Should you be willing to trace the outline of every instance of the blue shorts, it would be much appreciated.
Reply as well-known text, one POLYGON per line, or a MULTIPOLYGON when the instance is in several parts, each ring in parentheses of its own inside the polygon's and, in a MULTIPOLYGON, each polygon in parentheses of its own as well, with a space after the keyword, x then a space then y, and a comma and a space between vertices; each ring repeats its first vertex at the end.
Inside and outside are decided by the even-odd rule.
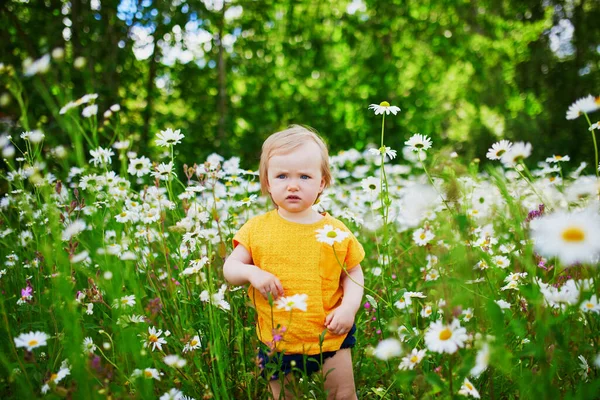
MULTIPOLYGON (((285 376, 295 368, 302 371, 309 375, 321 369, 321 363, 335 355, 337 351, 331 351, 320 353, 315 355, 293 354, 274 353, 270 358, 262 348, 258 351, 259 364, 264 376, 266 377, 265 366, 270 362, 279 365, 279 371, 277 371, 270 377, 270 381, 279 379, 279 372, 283 372, 285 376), (292 367, 292 362, 296 363, 292 367)), ((353 348, 356 343, 356 338, 354 334, 356 331, 356 326, 354 324, 341 345, 340 349, 353 348)))

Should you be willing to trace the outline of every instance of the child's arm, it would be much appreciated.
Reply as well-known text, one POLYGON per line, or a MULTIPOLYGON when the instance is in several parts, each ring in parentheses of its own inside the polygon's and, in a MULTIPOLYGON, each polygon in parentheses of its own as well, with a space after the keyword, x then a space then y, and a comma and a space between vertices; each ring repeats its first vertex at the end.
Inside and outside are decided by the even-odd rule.
POLYGON ((249 283, 255 288, 267 299, 270 292, 274 299, 283 295, 283 288, 281 283, 276 276, 259 268, 252 264, 253 260, 249 252, 244 246, 240 244, 235 248, 231 254, 226 260, 223 267, 224 278, 233 285, 244 285, 249 283))
POLYGON ((341 305, 326 316, 325 325, 330 332, 339 335, 349 332, 353 325, 355 316, 362 302, 364 282, 364 276, 361 266, 359 264, 353 268, 342 273, 341 284, 344 293, 341 305))

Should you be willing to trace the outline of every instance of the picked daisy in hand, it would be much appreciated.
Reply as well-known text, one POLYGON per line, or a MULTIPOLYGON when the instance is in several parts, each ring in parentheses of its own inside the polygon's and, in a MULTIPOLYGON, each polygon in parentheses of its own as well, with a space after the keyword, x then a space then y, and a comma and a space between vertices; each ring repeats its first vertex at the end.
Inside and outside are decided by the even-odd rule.
POLYGON ((399 107, 395 106, 391 106, 389 102, 385 101, 384 101, 379 104, 380 105, 375 104, 371 104, 368 108, 375 111, 375 115, 384 114, 389 115, 391 111, 395 116, 401 110, 399 107))
POLYGON ((455 319, 449 324, 445 324, 440 320, 432 322, 428 330, 425 335, 425 342, 429 350, 434 352, 451 354, 456 352, 459 348, 464 347, 468 336, 465 328, 460 326, 459 320, 455 319))
POLYGON ((168 147, 173 146, 180 143, 184 136, 185 135, 181 134, 179 129, 174 131, 170 128, 167 129, 157 134, 156 139, 156 145, 163 147, 168 147))
POLYGON ((417 133, 412 136, 409 140, 404 143, 410 150, 415 151, 419 151, 423 150, 425 151, 432 147, 432 142, 430 138, 424 135, 417 133))
POLYGON ((321 229, 316 230, 317 236, 316 234, 317 241, 322 243, 326 243, 330 245, 334 245, 334 243, 339 243, 345 240, 350 234, 350 233, 334 227, 330 225, 326 225, 321 229))
POLYGON ((297 294, 291 296, 283 297, 279 297, 276 302, 277 309, 283 309, 286 311, 291 311, 295 309, 307 312, 307 302, 308 294, 297 294))

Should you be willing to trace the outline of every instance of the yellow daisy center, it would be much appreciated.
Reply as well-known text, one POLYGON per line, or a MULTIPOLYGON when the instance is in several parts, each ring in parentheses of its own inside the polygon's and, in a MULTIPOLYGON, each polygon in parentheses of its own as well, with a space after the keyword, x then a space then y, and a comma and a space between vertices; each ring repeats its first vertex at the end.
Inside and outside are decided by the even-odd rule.
POLYGON ((426 237, 425 233, 423 233, 420 235, 420 239, 425 239, 426 237))
POLYGON ((49 381, 53 381, 59 376, 55 373, 51 375, 49 381))
POLYGON ((567 242, 581 242, 585 240, 585 233, 581 228, 575 227, 569 227, 562 232, 562 238, 567 242))
POLYGON ((595 306, 591 303, 587 303, 586 306, 587 308, 591 309, 595 306))
POLYGON ((557 160, 561 160, 563 157, 559 155, 555 155, 555 159, 557 160))
POLYGON ((197 340, 193 340, 190 342, 190 346, 195 346, 199 343, 198 342, 197 340))
POLYGON ((154 343, 155 342, 159 341, 158 340, 158 337, 155 335, 153 334, 149 336, 149 341, 154 343))
POLYGON ((34 345, 38 345, 39 342, 37 340, 33 339, 29 341, 28 344, 31 347, 36 346, 34 345))
POLYGON ((465 382, 465 386, 470 390, 473 390, 474 388, 471 384, 467 382, 466 384, 465 382))
POLYGON ((418 357, 415 355, 413 355, 410 359, 410 360, 412 363, 416 363, 418 361, 418 357))
POLYGON ((145 369, 144 374, 146 378, 151 378, 152 376, 152 372, 147 370, 146 371, 145 369))
POLYGON ((503 155, 506 151, 505 149, 500 149, 502 150, 498 150, 496 154, 497 157, 499 157, 503 155))
POLYGON ((241 201, 246 202, 250 201, 250 198, 248 197, 246 197, 241 201))
POLYGON ((337 233, 334 231, 329 231, 326 236, 330 238, 335 238, 337 237, 337 233))
POLYGON ((380 106, 385 107, 390 107, 390 103, 386 101, 384 101, 380 103, 380 106))
POLYGON ((127 213, 125 212, 123 212, 119 215, 122 217, 126 217, 127 215, 127 213))
POLYGON ((439 339, 445 341, 451 338, 452 334, 452 332, 450 329, 446 328, 442 330, 439 335, 439 339))

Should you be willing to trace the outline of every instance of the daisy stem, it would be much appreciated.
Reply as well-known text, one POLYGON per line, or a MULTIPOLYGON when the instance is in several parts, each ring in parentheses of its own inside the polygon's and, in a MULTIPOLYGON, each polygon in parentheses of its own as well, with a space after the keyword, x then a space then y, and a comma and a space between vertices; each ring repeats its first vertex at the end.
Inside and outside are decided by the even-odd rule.
MULTIPOLYGON (((598 149, 597 142, 595 136, 595 132, 593 128, 590 132, 591 132, 592 137, 594 145, 595 155, 595 160, 594 169, 596 173, 597 179, 599 176, 599 168, 598 149)), ((583 113, 590 127, 592 126, 591 122, 587 114, 588 113, 583 113)))
POLYGON ((450 355, 449 364, 449 380, 450 398, 452 399, 454 398, 453 387, 453 375, 452 371, 453 363, 453 357, 454 356, 450 355))
MULTIPOLYGON (((531 180, 524 175, 520 169, 515 166, 514 170, 515 169, 521 177, 530 187, 534 193, 542 203, 548 206, 552 206, 550 202, 545 200, 544 199, 535 188, 531 182, 531 180)), ((528 169, 527 168, 523 162, 521 161, 518 165, 522 165, 524 172, 525 170, 530 177, 531 175, 528 169)))

